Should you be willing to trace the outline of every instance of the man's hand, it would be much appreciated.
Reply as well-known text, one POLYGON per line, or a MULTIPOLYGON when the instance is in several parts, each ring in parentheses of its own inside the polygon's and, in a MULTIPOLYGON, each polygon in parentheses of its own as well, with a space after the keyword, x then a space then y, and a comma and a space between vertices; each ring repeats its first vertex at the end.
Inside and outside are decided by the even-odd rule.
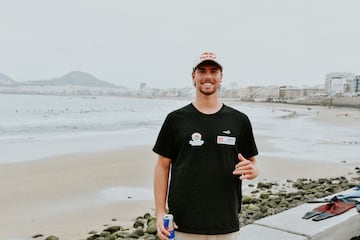
POLYGON ((163 240, 167 240, 168 238, 166 237, 170 235, 170 234, 166 229, 164 226, 164 219, 163 221, 165 214, 158 214, 156 215, 157 221, 157 234, 159 238, 163 240))
MULTIPOLYGON (((164 227, 164 217, 166 214, 164 213, 162 214, 158 214, 156 215, 157 221, 157 233, 158 237, 162 240, 168 240, 168 236, 170 236, 170 232, 164 227)), ((174 228, 177 229, 177 226, 174 222, 174 228)))
POLYGON ((256 178, 259 174, 259 171, 257 166, 255 157, 252 157, 248 159, 245 159, 239 152, 238 157, 238 158, 240 162, 237 165, 236 163, 235 169, 233 172, 234 175, 240 175, 240 177, 239 177, 241 180, 246 179, 252 179, 256 178))

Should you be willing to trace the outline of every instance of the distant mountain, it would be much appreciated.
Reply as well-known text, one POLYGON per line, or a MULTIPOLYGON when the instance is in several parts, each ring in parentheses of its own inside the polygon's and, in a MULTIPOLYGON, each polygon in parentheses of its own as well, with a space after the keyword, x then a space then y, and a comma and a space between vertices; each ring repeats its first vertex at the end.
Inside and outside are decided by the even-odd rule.
POLYGON ((9 86, 18 84, 13 80, 13 79, 6 75, 0 72, 0 86, 9 86))
POLYGON ((120 86, 101 80, 100 80, 92 75, 84 72, 78 71, 73 71, 64 75, 59 78, 56 78, 48 80, 44 80, 28 81, 24 82, 24 85, 41 86, 56 86, 73 85, 78 86, 95 87, 116 88, 121 88, 120 86))

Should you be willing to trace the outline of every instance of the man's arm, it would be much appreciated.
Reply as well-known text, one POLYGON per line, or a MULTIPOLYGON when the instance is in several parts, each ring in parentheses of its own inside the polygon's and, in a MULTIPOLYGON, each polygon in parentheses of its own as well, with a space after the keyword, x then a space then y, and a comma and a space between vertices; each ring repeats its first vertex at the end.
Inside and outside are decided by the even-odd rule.
POLYGON ((158 236, 162 239, 167 239, 167 235, 170 233, 164 228, 163 223, 163 219, 166 212, 166 201, 168 189, 169 175, 171 163, 171 159, 159 155, 157 162, 155 166, 154 177, 154 186, 155 208, 155 212, 157 219, 157 226, 158 236))

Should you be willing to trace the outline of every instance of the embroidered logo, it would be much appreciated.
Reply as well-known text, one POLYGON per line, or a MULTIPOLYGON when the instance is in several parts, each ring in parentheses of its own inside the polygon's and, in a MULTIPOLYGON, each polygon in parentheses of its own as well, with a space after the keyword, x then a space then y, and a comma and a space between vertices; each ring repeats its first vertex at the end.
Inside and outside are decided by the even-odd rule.
POLYGON ((221 132, 228 135, 231 134, 231 131, 229 130, 225 130, 223 131, 221 132))
POLYGON ((203 145, 204 141, 200 139, 202 138, 202 137, 200 133, 195 132, 195 134, 194 132, 191 136, 192 140, 189 141, 190 145, 195 146, 199 146, 203 145))

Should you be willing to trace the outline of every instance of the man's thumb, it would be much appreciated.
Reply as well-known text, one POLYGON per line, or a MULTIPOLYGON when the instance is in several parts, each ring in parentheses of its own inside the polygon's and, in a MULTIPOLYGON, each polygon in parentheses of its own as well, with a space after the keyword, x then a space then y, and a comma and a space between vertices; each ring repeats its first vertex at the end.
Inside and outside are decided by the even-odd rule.
POLYGON ((238 158, 240 162, 245 160, 245 159, 240 152, 239 154, 238 152, 238 158))

